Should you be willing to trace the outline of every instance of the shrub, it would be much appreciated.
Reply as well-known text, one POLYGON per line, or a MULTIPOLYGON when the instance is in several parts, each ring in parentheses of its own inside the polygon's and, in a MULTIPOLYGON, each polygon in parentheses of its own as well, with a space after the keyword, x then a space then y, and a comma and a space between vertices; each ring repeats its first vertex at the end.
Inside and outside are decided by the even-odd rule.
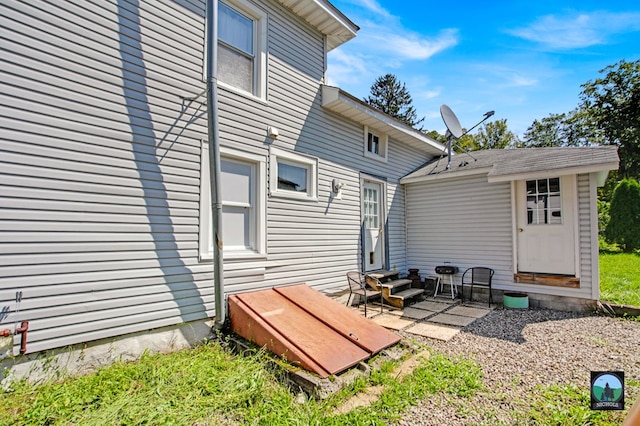
POLYGON ((612 198, 609 211, 610 218, 605 230, 605 238, 612 243, 616 243, 626 252, 631 252, 640 248, 640 185, 635 179, 624 179, 615 188, 612 198))

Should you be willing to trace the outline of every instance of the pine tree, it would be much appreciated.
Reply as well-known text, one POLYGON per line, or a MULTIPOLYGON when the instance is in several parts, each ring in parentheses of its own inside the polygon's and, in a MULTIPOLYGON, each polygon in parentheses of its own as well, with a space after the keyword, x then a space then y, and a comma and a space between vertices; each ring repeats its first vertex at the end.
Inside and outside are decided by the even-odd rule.
POLYGON ((387 74, 376 79, 370 90, 370 96, 364 99, 366 103, 418 130, 423 130, 417 126, 424 121, 424 117, 418 120, 416 111, 412 104, 412 99, 404 83, 400 82, 394 74, 387 74))

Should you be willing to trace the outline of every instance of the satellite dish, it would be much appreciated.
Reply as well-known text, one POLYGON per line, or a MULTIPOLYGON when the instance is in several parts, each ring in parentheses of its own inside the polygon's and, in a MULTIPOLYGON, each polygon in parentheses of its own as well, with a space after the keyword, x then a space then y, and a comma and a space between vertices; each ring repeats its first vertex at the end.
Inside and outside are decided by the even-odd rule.
POLYGON ((456 115, 448 106, 443 104, 440 108, 441 115, 444 122, 449 132, 457 139, 461 137, 464 133, 460 123, 456 115))

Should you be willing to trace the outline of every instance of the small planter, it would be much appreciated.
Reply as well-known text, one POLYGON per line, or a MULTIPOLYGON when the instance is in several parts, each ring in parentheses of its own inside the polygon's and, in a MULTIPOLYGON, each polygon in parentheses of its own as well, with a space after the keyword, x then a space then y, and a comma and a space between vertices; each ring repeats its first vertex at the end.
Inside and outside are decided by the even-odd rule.
POLYGON ((503 296, 503 304, 505 308, 514 309, 529 309, 529 299, 527 294, 523 293, 505 293, 503 296))

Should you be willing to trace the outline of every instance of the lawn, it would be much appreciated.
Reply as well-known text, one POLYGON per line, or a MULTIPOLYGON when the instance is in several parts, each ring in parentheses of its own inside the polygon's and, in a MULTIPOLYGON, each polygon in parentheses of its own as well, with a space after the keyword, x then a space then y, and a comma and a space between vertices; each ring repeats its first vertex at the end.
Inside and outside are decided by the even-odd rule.
POLYGON ((640 253, 627 253, 607 251, 602 251, 599 256, 600 274, 600 296, 601 300, 618 304, 622 304, 636 306, 640 306, 640 253))
MULTIPOLYGON (((367 377, 362 377, 346 388, 323 401, 309 400, 283 386, 282 372, 260 351, 244 356, 233 355, 220 340, 191 349, 168 354, 145 355, 136 362, 118 362, 89 375, 36 385, 18 381, 8 389, 0 389, 0 425, 7 425, 226 425, 236 424, 277 425, 381 425, 394 423, 410 407, 429 400, 429 396, 444 393, 463 400, 487 389, 482 384, 482 371, 473 361, 461 358, 451 359, 430 348, 432 356, 420 364, 413 373, 398 381, 394 370, 399 361, 385 361, 367 377), (334 410, 351 397, 369 386, 380 386, 384 389, 378 400, 368 407, 360 407, 344 415, 334 410)), ((512 415, 524 424, 561 425, 578 424, 601 425, 620 424, 621 412, 591 411, 588 407, 589 395, 587 389, 566 385, 540 389, 524 407, 512 415)), ((640 306, 640 254, 605 252, 600 254, 601 298, 610 302, 640 306)), ((490 419, 496 413, 487 412, 485 417, 490 419)), ((635 382, 628 385, 640 386, 635 382)))

